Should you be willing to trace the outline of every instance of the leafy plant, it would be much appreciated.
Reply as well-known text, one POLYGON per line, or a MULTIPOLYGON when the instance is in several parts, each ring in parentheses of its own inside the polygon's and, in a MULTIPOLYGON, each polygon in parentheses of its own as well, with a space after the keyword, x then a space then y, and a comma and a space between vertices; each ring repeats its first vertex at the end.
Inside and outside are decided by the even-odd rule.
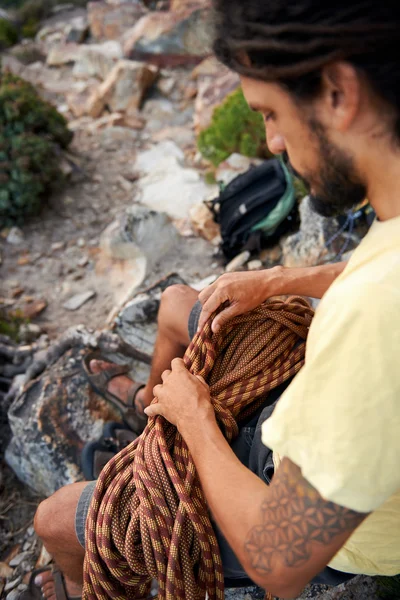
POLYGON ((199 134, 197 143, 200 153, 215 166, 219 164, 235 152, 251 157, 266 157, 270 156, 267 149, 265 135, 265 128, 262 116, 250 109, 244 97, 242 90, 239 89, 229 95, 221 105, 215 109, 210 126, 199 134))
POLYGON ((15 44, 18 40, 18 33, 17 29, 14 24, 9 21, 5 19, 0 18, 0 51, 10 47, 15 44))
POLYGON ((53 106, 41 99, 32 85, 17 77, 8 73, 1 73, 0 78, 0 227, 21 223, 28 217, 39 212, 45 198, 56 184, 62 183, 63 176, 59 166, 60 149, 67 147, 72 138, 72 133, 68 130, 66 121, 53 106))

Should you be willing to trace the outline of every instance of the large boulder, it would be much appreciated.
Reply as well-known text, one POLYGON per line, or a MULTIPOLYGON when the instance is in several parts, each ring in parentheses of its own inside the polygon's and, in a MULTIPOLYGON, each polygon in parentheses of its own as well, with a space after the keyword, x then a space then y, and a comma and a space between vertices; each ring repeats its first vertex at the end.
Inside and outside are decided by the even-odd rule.
POLYGON ((147 12, 143 4, 140 0, 135 0, 130 2, 123 2, 117 5, 113 5, 103 1, 89 2, 87 6, 90 30, 93 38, 97 40, 119 40, 126 31, 133 27, 140 18, 147 12))
POLYGON ((210 10, 196 4, 183 11, 169 12, 153 12, 141 18, 135 26, 125 34, 123 46, 125 56, 133 59, 150 61, 161 66, 171 66, 196 62, 211 53, 212 33, 210 10))
MULTIPOLYGON (((195 106, 194 125, 196 133, 198 133, 210 125, 215 108, 221 104, 226 97, 241 85, 238 75, 232 72, 221 64, 218 74, 213 76, 208 74, 202 75, 200 70, 198 80, 198 93, 195 102, 195 106)), ((212 63, 209 63, 211 68, 212 63)))
POLYGON ((197 170, 184 167, 184 155, 182 151, 174 142, 165 141, 139 154, 135 163, 135 167, 142 176, 138 182, 138 199, 141 203, 154 210, 166 212, 169 216, 175 219, 188 218, 190 208, 199 202, 217 194, 218 186, 210 186, 206 184, 197 170))
POLYGON ((87 114, 94 118, 100 117, 106 105, 113 112, 123 112, 134 114, 140 107, 145 94, 156 78, 158 74, 158 69, 151 65, 146 65, 136 61, 120 60, 111 71, 103 83, 94 90, 87 102, 87 114))
POLYGON ((96 77, 102 80, 106 78, 117 62, 123 55, 122 48, 119 42, 110 40, 102 43, 81 46, 78 56, 76 58, 73 70, 73 75, 78 78, 86 79, 92 77, 96 77))

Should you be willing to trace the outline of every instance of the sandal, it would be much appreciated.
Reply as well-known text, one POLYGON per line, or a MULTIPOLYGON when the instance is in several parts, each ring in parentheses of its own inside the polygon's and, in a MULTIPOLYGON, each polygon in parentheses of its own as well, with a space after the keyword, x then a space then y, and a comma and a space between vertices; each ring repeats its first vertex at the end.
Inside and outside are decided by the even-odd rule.
POLYGON ((53 564, 42 568, 34 569, 31 574, 27 590, 23 591, 18 595, 16 600, 43 600, 42 589, 35 584, 35 577, 41 573, 51 571, 54 579, 56 600, 81 600, 81 597, 68 596, 63 575, 57 566, 53 564))
POLYGON ((136 433, 141 434, 147 423, 147 418, 145 414, 142 415, 137 412, 135 405, 135 400, 137 393, 146 385, 133 382, 128 392, 127 403, 122 402, 118 397, 110 392, 107 388, 109 381, 115 377, 122 375, 126 375, 130 369, 130 365, 126 364, 122 365, 114 364, 110 367, 101 371, 100 373, 93 373, 90 369, 90 362, 93 360, 99 360, 105 362, 110 362, 107 358, 99 352, 90 352, 82 360, 83 367, 87 378, 92 387, 97 393, 108 401, 119 410, 125 423, 136 433))
POLYGON ((83 447, 81 458, 81 465, 84 476, 87 481, 91 481, 96 480, 107 463, 124 448, 135 440, 138 436, 133 431, 126 429, 123 425, 113 422, 107 422, 103 430, 103 435, 97 441, 89 442, 83 447))

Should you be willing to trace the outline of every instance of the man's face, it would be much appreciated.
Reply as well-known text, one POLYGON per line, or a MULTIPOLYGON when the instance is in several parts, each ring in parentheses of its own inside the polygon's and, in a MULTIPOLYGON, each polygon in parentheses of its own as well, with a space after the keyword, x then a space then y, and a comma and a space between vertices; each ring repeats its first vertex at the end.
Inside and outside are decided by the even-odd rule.
POLYGON ((316 212, 325 216, 333 216, 344 213, 366 198, 366 189, 358 174, 350 151, 341 149, 330 140, 326 129, 321 123, 323 115, 318 114, 314 106, 300 107, 282 87, 276 84, 263 82, 243 77, 242 85, 245 96, 251 108, 259 111, 263 114, 266 127, 267 141, 270 151, 275 154, 284 154, 292 170, 305 184, 309 192, 312 204, 316 212))

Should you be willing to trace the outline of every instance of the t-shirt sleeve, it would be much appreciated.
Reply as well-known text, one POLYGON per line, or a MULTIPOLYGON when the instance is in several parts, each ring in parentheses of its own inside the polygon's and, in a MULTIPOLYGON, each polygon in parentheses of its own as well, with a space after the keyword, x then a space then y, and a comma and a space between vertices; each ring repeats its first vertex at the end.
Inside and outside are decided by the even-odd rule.
POLYGON ((376 509, 400 488, 400 330, 399 325, 400 297, 383 286, 362 283, 356 290, 352 289, 351 294, 338 285, 322 301, 310 329, 307 345, 306 364, 281 398, 273 415, 263 425, 263 442, 282 458, 287 457, 300 467, 303 475, 325 499, 359 512, 371 512, 376 509))

